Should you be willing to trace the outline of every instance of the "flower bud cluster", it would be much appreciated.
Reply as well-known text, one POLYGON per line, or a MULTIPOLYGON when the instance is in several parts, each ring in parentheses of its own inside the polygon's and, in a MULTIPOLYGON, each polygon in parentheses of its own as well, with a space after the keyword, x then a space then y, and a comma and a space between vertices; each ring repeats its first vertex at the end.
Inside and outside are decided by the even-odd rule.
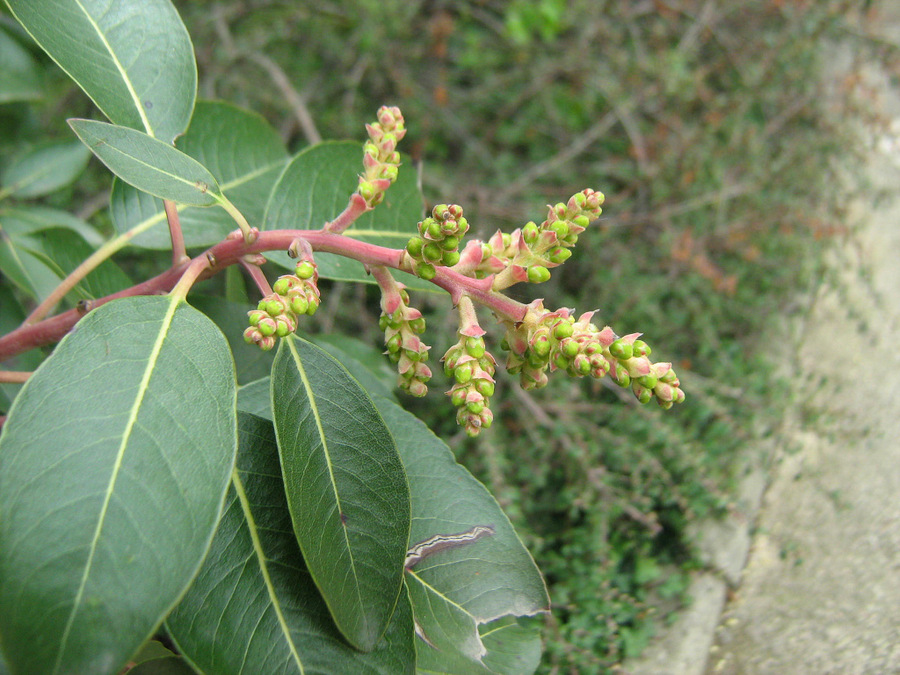
POLYGON ((496 367, 495 358, 486 350, 482 335, 484 331, 476 327, 472 329, 459 331, 459 341, 448 350, 442 359, 446 375, 455 381, 448 394, 457 410, 457 423, 464 427, 467 434, 471 437, 477 436, 483 428, 489 428, 493 420, 493 414, 489 407, 495 386, 494 375, 496 367))
POLYGON ((396 149, 398 143, 406 134, 402 112, 396 107, 381 106, 377 114, 378 122, 365 125, 370 139, 365 143, 363 161, 365 170, 364 175, 359 177, 358 193, 370 208, 380 204, 384 197, 384 193, 397 178, 400 156, 396 149))
POLYGON ((493 290, 501 290, 519 282, 542 283, 550 278, 550 269, 561 264, 571 256, 570 248, 577 243, 578 236, 592 220, 599 216, 604 198, 603 194, 589 188, 572 196, 567 202, 550 206, 547 219, 539 226, 531 222, 509 234, 498 231, 488 242, 471 241, 462 252, 458 272, 481 278, 494 274, 493 290))
POLYGON ((619 386, 630 387, 640 402, 645 403, 655 397, 660 406, 667 409, 675 403, 684 401, 684 393, 670 363, 652 363, 649 358, 651 351, 649 346, 633 334, 620 338, 608 326, 601 329, 591 322, 594 312, 587 312, 577 318, 566 308, 551 313, 543 308, 541 300, 531 303, 524 321, 509 326, 501 346, 508 352, 506 367, 511 374, 519 374, 522 387, 526 389, 540 388, 547 383, 547 370, 565 370, 571 377, 589 376, 599 379, 608 374, 619 386))
POLYGON ((432 372, 426 363, 429 347, 418 336, 425 331, 425 320, 420 311, 409 306, 409 296, 405 289, 401 288, 398 294, 391 296, 383 295, 381 304, 382 312, 379 322, 380 327, 385 333, 386 352, 390 360, 398 365, 398 386, 412 395, 419 397, 423 396, 428 392, 426 382, 431 378, 432 372))
POLYGON ((459 243, 468 231, 469 227, 461 206, 440 204, 432 208, 432 215, 418 223, 419 236, 411 237, 406 247, 406 251, 410 257, 416 261, 415 272, 421 278, 429 280, 435 277, 435 265, 452 266, 460 261, 459 243))
POLYGON ((249 344, 255 344, 265 351, 275 347, 276 339, 296 331, 299 315, 314 315, 320 303, 320 296, 317 284, 318 276, 315 263, 305 259, 297 263, 295 274, 281 276, 273 286, 273 292, 262 299, 255 310, 248 312, 250 326, 244 332, 244 339, 249 344))

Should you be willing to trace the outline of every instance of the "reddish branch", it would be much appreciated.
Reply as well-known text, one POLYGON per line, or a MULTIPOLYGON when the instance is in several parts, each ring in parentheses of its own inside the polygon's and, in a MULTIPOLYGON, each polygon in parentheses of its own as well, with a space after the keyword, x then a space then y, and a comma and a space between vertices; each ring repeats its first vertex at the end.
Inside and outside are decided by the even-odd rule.
MULTIPOLYGON (((188 268, 196 269, 199 264, 206 268, 197 279, 207 278, 231 265, 239 263, 244 255, 275 250, 286 250, 299 236, 307 241, 314 251, 334 253, 356 260, 368 266, 378 265, 411 272, 404 264, 405 252, 401 249, 392 249, 364 242, 345 236, 318 230, 276 230, 261 233, 252 244, 247 245, 242 238, 224 240, 193 259, 174 266, 160 275, 127 289, 91 302, 87 308, 74 309, 32 325, 23 326, 0 338, 0 362, 33 348, 59 341, 74 326, 87 310, 93 309, 114 299, 133 296, 161 294, 171 291, 188 268)), ((448 292, 455 304, 465 294, 503 318, 518 322, 525 316, 526 306, 490 289, 492 278, 476 279, 465 276, 445 267, 438 267, 433 283, 448 292)))

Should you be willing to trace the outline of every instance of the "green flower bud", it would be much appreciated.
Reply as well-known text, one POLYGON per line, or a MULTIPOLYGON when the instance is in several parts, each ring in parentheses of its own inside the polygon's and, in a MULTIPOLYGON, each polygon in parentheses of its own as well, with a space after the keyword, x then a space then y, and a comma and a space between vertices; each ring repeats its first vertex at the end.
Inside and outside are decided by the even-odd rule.
POLYGON ((466 400, 467 392, 466 388, 460 387, 461 388, 455 389, 451 392, 451 401, 454 406, 458 408, 464 405, 466 400))
POLYGON ((466 236, 464 235, 468 232, 469 226, 467 219, 463 217, 458 217, 458 225, 457 232, 459 237, 466 236))
POLYGON ((551 343, 549 337, 543 334, 536 335, 532 342, 531 347, 534 353, 544 361, 549 354, 551 349, 551 343))
POLYGON ((433 262, 441 259, 442 255, 442 251, 439 245, 434 242, 429 242, 423 247, 422 254, 425 260, 433 262))
POLYGON ((572 219, 572 222, 576 225, 580 227, 585 228, 590 224, 590 218, 587 216, 582 214, 572 219))
POLYGON ((471 362, 467 362, 457 367, 454 371, 454 377, 458 383, 465 384, 471 381, 474 369, 471 362))
POLYGON ((652 375, 645 375, 638 378, 638 383, 644 387, 648 389, 653 389, 657 384, 658 379, 652 375))
POLYGON ((539 235, 539 230, 537 226, 534 222, 528 222, 522 229, 523 238, 528 245, 533 244, 537 239, 539 235))
POLYGON ((609 350, 611 355, 618 360, 626 360, 632 358, 633 354, 633 346, 620 339, 615 341, 610 345, 609 350))
POLYGON ((415 271, 417 275, 424 280, 432 280, 436 275, 436 271, 434 266, 427 262, 421 262, 416 265, 415 271))
POLYGON ((315 274, 315 267, 310 261, 303 261, 297 264, 295 271, 296 276, 302 279, 310 279, 315 274))
POLYGON ((484 379, 479 379, 476 384, 476 391, 480 394, 486 398, 493 396, 495 389, 494 383, 484 379))
POLYGON ((555 324, 553 331, 553 336, 559 340, 573 336, 574 330, 572 323, 562 320, 555 324))
POLYGON ((284 337, 292 332, 291 328, 285 321, 281 320, 276 320, 276 332, 275 334, 279 337, 284 337))
POLYGON ((252 344, 256 341, 256 337, 258 333, 257 329, 252 326, 244 330, 243 335, 244 341, 248 344, 252 344))
POLYGON ((527 273, 528 281, 532 283, 541 283, 546 281, 551 277, 550 272, 546 267, 539 265, 531 265, 528 269, 527 273))
POLYGON ((662 409, 667 410, 671 408, 674 404, 674 402, 672 401, 666 401, 659 399, 657 399, 657 403, 662 409))
POLYGON ((271 300, 266 303, 265 311, 271 316, 274 317, 281 315, 285 311, 285 307, 283 303, 279 301, 275 300, 271 300))
POLYGON ((677 375, 671 367, 668 371, 659 378, 659 381, 667 384, 671 384, 673 382, 677 379, 677 375))
POLYGON ((250 326, 254 327, 258 325, 260 321, 263 317, 267 316, 266 312, 258 310, 254 310, 248 313, 249 321, 250 326))
POLYGON ((441 257, 442 265, 448 266, 452 266, 458 263, 460 259, 460 253, 457 251, 444 251, 441 257))
POLYGON ((396 353, 400 350, 402 343, 402 336, 398 333, 392 336, 387 340, 386 345, 388 352, 392 353, 396 353))
POLYGON ((574 358, 580 352, 580 346, 574 339, 566 338, 559 342, 560 352, 570 359, 574 358))
POLYGON ((549 257, 550 261, 556 264, 560 264, 566 261, 572 255, 572 251, 568 248, 558 247, 550 252, 549 257))
POLYGON ((489 259, 493 254, 493 250, 490 245, 485 243, 486 244, 482 244, 482 262, 489 259))
POLYGON ((290 307, 292 311, 298 315, 306 314, 309 306, 309 303, 305 296, 297 295, 291 299, 290 307))
POLYGON ((441 247, 446 251, 451 251, 457 249, 460 241, 458 236, 450 235, 445 238, 441 243, 441 247))
POLYGON ((374 186, 371 182, 361 180, 358 187, 358 192, 367 202, 371 202, 371 201, 376 194, 376 190, 374 186))
POLYGON ((586 196, 581 192, 574 194, 573 199, 577 208, 583 208, 587 200, 586 196))
POLYGON ((306 314, 310 316, 314 315, 317 310, 319 306, 319 299, 314 296, 312 297, 307 297, 308 305, 306 312, 306 314))
POLYGON ((274 335, 278 326, 275 321, 269 317, 264 317, 259 323, 257 327, 258 330, 262 336, 267 337, 274 335))
POLYGON ((559 220, 552 224, 550 229, 557 234, 557 236, 560 240, 564 240, 569 233, 569 227, 567 222, 563 220, 559 220))
POLYGON ((472 413, 477 415, 481 413, 485 407, 482 402, 475 401, 471 401, 466 404, 466 408, 472 413))
POLYGON ((440 240, 443 235, 440 222, 433 219, 427 219, 425 224, 424 233, 427 234, 430 239, 435 240, 440 240))
POLYGON ((465 344, 465 351, 471 356, 477 359, 481 358, 485 353, 485 347, 483 339, 479 337, 467 337, 465 344))
POLYGON ((289 290, 293 287, 295 280, 288 276, 282 276, 273 285, 273 291, 277 294, 282 296, 287 295, 289 290))
POLYGON ((409 322, 410 329, 416 334, 420 334, 424 332, 426 328, 426 321, 424 317, 421 317, 414 319, 409 322))
POLYGON ((408 242, 406 248, 407 252, 414 258, 420 258, 424 244, 424 240, 420 237, 412 237, 408 242))
POLYGON ((651 348, 644 341, 640 340, 636 340, 633 344, 634 356, 650 356, 651 352, 651 348))
POLYGON ((632 388, 634 393, 637 399, 641 404, 645 404, 649 402, 652 397, 652 391, 636 382, 632 382, 632 388))

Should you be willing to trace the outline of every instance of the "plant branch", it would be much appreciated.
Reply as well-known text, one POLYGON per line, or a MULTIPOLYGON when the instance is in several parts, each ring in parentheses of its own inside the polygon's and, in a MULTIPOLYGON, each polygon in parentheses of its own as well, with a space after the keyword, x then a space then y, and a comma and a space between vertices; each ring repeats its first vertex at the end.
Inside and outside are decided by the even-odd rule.
MULTIPOLYGON (((259 233, 257 238, 249 244, 240 237, 223 240, 189 262, 184 262, 149 280, 128 289, 92 302, 92 309, 120 297, 157 294, 172 291, 174 295, 185 297, 194 283, 209 277, 231 265, 240 263, 243 257, 249 254, 275 250, 287 250, 298 237, 306 240, 314 251, 333 253, 359 261, 368 266, 380 266, 413 272, 403 249, 393 249, 371 244, 348 237, 319 230, 274 230, 259 233)), ((492 310, 500 319, 515 322, 523 319, 527 309, 525 305, 491 289, 491 279, 477 279, 463 275, 448 268, 438 266, 432 283, 448 292, 455 303, 464 295, 492 310)), ((27 324, 0 338, 0 362, 34 347, 58 341, 76 324, 84 313, 71 310, 36 324, 27 324)))
POLYGON ((0 370, 0 382, 7 383, 25 383, 33 373, 24 371, 4 371, 0 370))
POLYGON ((177 265, 182 262, 187 258, 184 239, 176 204, 170 200, 164 200, 163 202, 169 229, 172 245, 172 262, 173 266, 177 265))

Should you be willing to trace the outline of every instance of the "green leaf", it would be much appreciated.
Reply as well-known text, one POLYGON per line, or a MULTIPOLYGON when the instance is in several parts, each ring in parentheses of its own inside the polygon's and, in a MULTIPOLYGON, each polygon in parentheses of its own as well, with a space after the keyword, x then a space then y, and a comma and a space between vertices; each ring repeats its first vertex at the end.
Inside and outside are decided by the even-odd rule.
MULTIPOLYGON (((287 161, 287 153, 278 133, 259 115, 226 103, 211 101, 198 101, 189 130, 177 140, 176 146, 208 168, 217 180, 223 193, 241 212, 251 225, 260 225, 271 188, 287 161)), ((111 212, 115 228, 120 234, 136 228, 150 227, 133 238, 133 245, 149 248, 167 249, 171 246, 164 210, 160 200, 116 179, 114 183, 111 198, 111 212)), ((186 245, 191 248, 209 246, 221 240, 236 227, 232 218, 221 209, 199 208, 179 205, 179 214, 186 245)))
POLYGON ((20 198, 31 198, 48 194, 71 183, 82 173, 90 157, 90 153, 81 143, 74 141, 52 141, 31 148, 7 164, 0 179, 0 197, 11 195, 20 198))
POLYGON ((18 101, 31 101, 42 97, 43 91, 40 71, 38 66, 30 52, 4 30, 0 28, 0 62, 3 66, 0 70, 0 104, 18 101))
MULTIPOLYGON (((36 207, 0 210, 0 268, 16 286, 35 299, 43 299, 72 271, 95 250, 83 237, 88 234, 94 242, 100 239, 98 233, 82 221, 58 211, 36 207)), ((67 297, 73 300, 102 297, 132 285, 130 280, 114 262, 106 260, 82 280, 67 297)))
POLYGON ((127 671, 129 675, 195 675, 196 671, 183 659, 176 656, 162 658, 145 661, 127 671))
POLYGON ((312 341, 333 356, 349 371, 372 396, 383 396, 395 401, 395 390, 397 379, 397 370, 391 367, 382 350, 376 349, 370 345, 350 336, 338 334, 319 334, 311 337, 312 341))
MULTIPOLYGON (((504 617, 528 616, 549 610, 549 600, 543 580, 534 562, 494 498, 468 471, 456 462, 450 449, 416 418, 391 401, 377 396, 375 403, 393 435, 408 475, 413 513, 410 541, 414 545, 438 534, 459 534, 479 525, 493 527, 494 534, 455 549, 441 551, 419 562, 407 574, 414 614, 423 635, 440 649, 446 659, 473 658, 472 633, 479 626, 504 617), (450 639, 459 634, 468 621, 467 639, 457 641, 455 650, 450 639)), ((419 653, 433 649, 420 640, 419 653)), ((481 661, 488 662, 489 652, 481 661)))
POLYGON ((197 74, 192 45, 186 28, 169 0, 6 0, 14 15, 35 40, 87 94, 113 123, 141 130, 165 143, 171 143, 188 125, 196 96, 197 74))
MULTIPOLYGON (((318 229, 341 213, 358 184, 358 176, 362 169, 362 154, 360 144, 352 142, 324 142, 306 149, 294 157, 286 167, 274 186, 266 211, 263 229, 318 229)), ((423 216, 423 202, 414 171, 408 167, 401 167, 397 181, 386 193, 384 202, 372 211, 361 216, 343 235, 391 248, 404 248, 410 237, 416 234, 416 224, 423 216)), ((368 283, 376 283, 360 263, 334 254, 316 253, 320 276, 327 278, 368 283)), ((411 289, 436 291, 432 284, 402 272, 394 272, 399 279, 411 289)), ((295 263, 285 254, 268 254, 269 259, 292 270, 295 263)))
POLYGON ((204 565, 190 589, 167 621, 167 627, 182 652, 203 671, 220 675, 287 673, 346 675, 412 673, 415 661, 411 608, 405 594, 401 595, 384 637, 370 653, 360 652, 346 643, 331 619, 329 612, 308 571, 295 538, 281 474, 273 423, 241 412, 238 417, 240 442, 237 465, 220 524, 204 565))
POLYGON ((78 233, 86 242, 95 247, 99 247, 105 240, 96 229, 83 220, 64 211, 36 205, 19 205, 15 207, 0 208, 0 217, 7 232, 12 235, 26 235, 43 230, 54 228, 66 228, 78 233))
MULTIPOLYGON (((416 641, 421 672, 473 675, 480 673, 533 673, 538 663, 541 648, 539 629, 531 626, 512 628, 515 618, 545 612, 549 610, 549 599, 539 571, 494 498, 466 469, 455 462, 451 450, 421 422, 387 397, 374 396, 374 402, 394 436, 409 477, 413 514, 410 541, 412 545, 438 534, 458 534, 478 525, 490 525, 496 533, 454 550, 441 551, 415 565, 405 577, 417 625, 434 647, 422 640, 416 641), (484 653, 480 662, 472 657, 474 653, 484 653)), ((238 407, 271 420, 272 410, 265 397, 266 379, 241 387, 238 407)))
POLYGON ((401 591, 403 567, 410 525, 409 493, 404 470, 391 435, 366 392, 335 359, 313 345, 292 335, 281 340, 272 371, 272 404, 287 497, 296 536, 311 574, 341 632, 357 648, 371 650, 384 633, 401 591))
MULTIPOLYGON (((251 306, 229 302, 219 297, 191 295, 190 300, 192 305, 201 311, 216 323, 227 339, 235 361, 238 384, 244 384, 265 377, 270 373, 274 355, 274 351, 263 351, 255 345, 247 345, 243 338, 243 332, 248 326, 248 309, 255 309, 255 305, 251 306)), ((268 380, 265 384, 264 398, 267 402, 269 398, 268 380)))
POLYGON ((222 200, 222 194, 214 177, 202 164, 171 146, 139 131, 94 120, 70 119, 69 124, 85 145, 115 174, 133 186, 152 195, 178 203, 199 206, 210 206, 222 200))
POLYGON ((11 671, 22 673, 110 673, 118 671, 160 624, 193 578, 202 561, 218 521, 236 454, 235 382, 234 367, 223 336, 207 317, 170 297, 136 297, 114 301, 88 313, 23 387, 0 434, 0 632, 11 671))

